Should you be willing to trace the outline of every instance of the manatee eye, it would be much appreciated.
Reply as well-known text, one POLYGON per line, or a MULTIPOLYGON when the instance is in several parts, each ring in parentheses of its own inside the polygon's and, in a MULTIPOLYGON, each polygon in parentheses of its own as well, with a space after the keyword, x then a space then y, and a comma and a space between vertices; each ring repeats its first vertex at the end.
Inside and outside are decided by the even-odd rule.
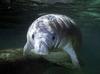
POLYGON ((32 39, 34 39, 34 33, 32 36, 32 39))
POLYGON ((52 40, 55 40, 55 36, 52 36, 52 40))

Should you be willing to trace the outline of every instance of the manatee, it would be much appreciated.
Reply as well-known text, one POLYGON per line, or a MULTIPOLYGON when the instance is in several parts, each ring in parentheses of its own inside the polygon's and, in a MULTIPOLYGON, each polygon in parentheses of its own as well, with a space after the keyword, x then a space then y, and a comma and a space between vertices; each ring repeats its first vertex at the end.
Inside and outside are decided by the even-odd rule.
POLYGON ((80 66, 78 58, 79 51, 81 44, 81 34, 80 30, 77 26, 73 20, 65 15, 57 14, 47 14, 42 16, 41 16, 34 21, 29 28, 27 34, 27 41, 24 47, 23 54, 29 56, 35 54, 42 57, 47 60, 51 62, 55 63, 59 65, 67 66, 71 64, 69 62, 73 63, 72 64, 72 67, 77 68, 81 67, 80 66), (67 60, 72 60, 70 61, 67 60))

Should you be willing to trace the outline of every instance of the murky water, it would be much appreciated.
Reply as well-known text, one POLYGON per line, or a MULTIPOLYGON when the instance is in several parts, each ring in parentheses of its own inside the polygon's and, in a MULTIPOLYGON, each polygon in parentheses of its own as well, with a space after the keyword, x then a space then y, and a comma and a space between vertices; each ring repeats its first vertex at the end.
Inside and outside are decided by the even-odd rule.
MULTIPOLYGON (((26 33, 29 26, 35 18, 39 17, 41 14, 50 13, 56 13, 68 15, 70 17, 74 19, 74 20, 79 26, 82 32, 83 38, 82 48, 80 49, 81 59, 82 66, 85 73, 86 74, 100 74, 100 70, 99 72, 100 66, 100 34, 100 14, 99 7, 95 5, 90 7, 86 6, 85 7, 82 3, 78 5, 73 4, 69 5, 63 5, 59 6, 59 5, 44 7, 34 7, 34 8, 24 12, 17 11, 15 15, 11 14, 16 17, 16 14, 18 15, 17 19, 12 20, 11 18, 10 20, 6 18, 1 21, 0 22, 0 49, 17 48, 22 48, 24 46, 26 39, 26 33)), ((51 63, 45 67, 46 69, 45 73, 43 74, 67 74, 64 69, 54 66, 56 65, 51 65, 51 63)), ((42 62, 37 63, 43 65, 39 65, 42 71, 43 70, 44 72, 44 69, 42 69, 42 66, 46 63, 42 64, 42 62)), ((32 72, 28 69, 26 68, 22 68, 29 71, 30 72, 32 72)), ((9 11, 10 16, 11 16, 10 12, 9 11)), ((14 68, 18 68, 16 67, 14 66, 14 68)), ((5 14, 7 14, 6 12, 5 14)))

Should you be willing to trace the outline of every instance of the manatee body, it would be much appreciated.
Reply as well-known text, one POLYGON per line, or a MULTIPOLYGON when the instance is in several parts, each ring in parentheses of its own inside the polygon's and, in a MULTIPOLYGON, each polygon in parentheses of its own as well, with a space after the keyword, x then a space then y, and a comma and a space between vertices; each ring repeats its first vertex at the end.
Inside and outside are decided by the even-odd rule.
POLYGON ((79 67, 79 62, 77 57, 78 53, 78 49, 80 48, 81 38, 81 34, 79 28, 77 28, 77 27, 73 21, 73 20, 68 17, 64 15, 56 14, 47 14, 49 15, 45 15, 40 17, 33 22, 29 28, 27 34, 27 41, 24 47, 23 53, 25 54, 23 55, 29 55, 27 56, 35 54, 41 56, 49 61, 56 63, 60 65, 68 66, 69 65, 69 61, 67 60, 71 60, 71 61, 73 65, 73 67, 79 67))

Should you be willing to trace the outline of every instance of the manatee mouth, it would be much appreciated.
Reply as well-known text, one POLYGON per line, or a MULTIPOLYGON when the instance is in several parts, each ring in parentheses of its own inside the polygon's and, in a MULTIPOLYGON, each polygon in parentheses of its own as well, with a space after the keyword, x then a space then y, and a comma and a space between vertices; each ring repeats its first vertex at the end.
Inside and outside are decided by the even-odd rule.
POLYGON ((38 46, 34 47, 34 53, 38 54, 39 55, 47 55, 48 53, 48 49, 49 49, 48 45, 44 42, 40 42, 42 43, 38 44, 38 46))

